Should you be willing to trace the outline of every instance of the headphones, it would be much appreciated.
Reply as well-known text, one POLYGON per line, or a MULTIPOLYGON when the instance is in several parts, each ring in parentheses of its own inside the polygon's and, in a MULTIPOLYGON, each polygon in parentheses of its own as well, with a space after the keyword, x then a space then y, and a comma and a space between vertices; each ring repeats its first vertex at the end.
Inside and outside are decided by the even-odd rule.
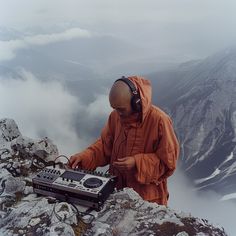
POLYGON ((116 80, 115 82, 120 81, 122 81, 128 85, 132 93, 131 104, 131 108, 132 106, 133 111, 137 112, 141 112, 142 108, 140 95, 132 81, 131 81, 127 78, 124 76, 120 77, 122 78, 116 80))

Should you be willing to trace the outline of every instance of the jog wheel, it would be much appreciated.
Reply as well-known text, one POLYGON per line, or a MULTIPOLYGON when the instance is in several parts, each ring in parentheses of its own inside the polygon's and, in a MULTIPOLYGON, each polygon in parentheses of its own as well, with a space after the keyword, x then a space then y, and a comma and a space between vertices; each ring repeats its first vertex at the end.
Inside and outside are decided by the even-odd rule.
POLYGON ((102 180, 101 180, 97 178, 91 177, 93 178, 88 178, 88 179, 84 181, 83 185, 88 188, 96 188, 100 187, 103 183, 102 180))

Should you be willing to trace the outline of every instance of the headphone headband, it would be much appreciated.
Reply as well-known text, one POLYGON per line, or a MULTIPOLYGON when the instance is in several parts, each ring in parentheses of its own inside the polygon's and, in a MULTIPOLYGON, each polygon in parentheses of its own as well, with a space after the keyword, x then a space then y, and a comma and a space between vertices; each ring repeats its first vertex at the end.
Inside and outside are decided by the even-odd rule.
POLYGON ((132 93, 131 103, 132 109, 136 112, 140 112, 142 109, 141 103, 141 99, 139 94, 135 86, 132 81, 127 78, 124 76, 120 77, 122 78, 116 80, 115 82, 119 81, 123 81, 124 83, 128 85, 132 93))
POLYGON ((124 76, 122 76, 122 77, 116 80, 115 82, 120 81, 122 81, 126 83, 129 87, 133 95, 137 95, 138 93, 135 86, 134 85, 129 79, 124 76))

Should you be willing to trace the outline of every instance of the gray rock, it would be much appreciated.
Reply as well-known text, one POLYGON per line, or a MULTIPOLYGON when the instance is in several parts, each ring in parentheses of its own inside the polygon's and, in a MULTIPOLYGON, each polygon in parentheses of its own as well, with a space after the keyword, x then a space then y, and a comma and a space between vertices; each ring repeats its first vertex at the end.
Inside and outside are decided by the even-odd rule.
POLYGON ((50 236, 75 236, 75 234, 73 228, 69 225, 61 222, 57 222, 59 223, 56 223, 50 227, 50 236))
POLYGON ((11 141, 19 136, 21 136, 21 134, 14 120, 10 119, 1 119, 0 122, 0 143, 2 146, 4 142, 11 142, 11 141))
POLYGON ((58 155, 58 149, 49 138, 45 137, 39 140, 35 140, 22 136, 14 120, 8 119, 0 119, 0 154, 1 166, 9 171, 14 177, 25 176, 29 175, 32 171, 32 166, 35 169, 39 169, 45 167, 49 163, 54 161, 58 155))
POLYGON ((127 188, 122 191, 112 194, 96 218, 92 223, 92 227, 84 234, 88 236, 97 235, 133 235, 131 236, 140 235, 175 235, 181 232, 183 233, 178 235, 195 235, 198 233, 211 233, 208 235, 226 235, 222 229, 211 227, 209 223, 203 222, 199 226, 199 220, 184 213, 179 214, 173 210, 167 207, 145 201, 132 189, 127 188), (186 231, 185 234, 182 232, 186 231))
POLYGON ((11 144, 9 147, 11 155, 10 159, 4 159, 0 165, 0 235, 13 235, 18 236, 27 235, 46 236, 63 235, 67 236, 82 235, 92 236, 97 235, 129 235, 133 236, 140 235, 183 235, 183 231, 190 235, 195 235, 198 233, 206 233, 210 235, 225 236, 226 234, 223 229, 214 227, 205 220, 201 220, 182 213, 178 213, 167 207, 145 201, 133 190, 128 188, 110 195, 100 212, 93 211, 89 214, 84 213, 87 208, 81 206, 59 201, 55 199, 38 196, 32 192, 32 177, 39 169, 44 167, 48 163, 57 155, 57 149, 47 137, 38 142, 28 138, 24 138, 20 135, 11 140, 5 139, 5 143, 1 143, 0 148, 6 147, 6 142, 11 144))

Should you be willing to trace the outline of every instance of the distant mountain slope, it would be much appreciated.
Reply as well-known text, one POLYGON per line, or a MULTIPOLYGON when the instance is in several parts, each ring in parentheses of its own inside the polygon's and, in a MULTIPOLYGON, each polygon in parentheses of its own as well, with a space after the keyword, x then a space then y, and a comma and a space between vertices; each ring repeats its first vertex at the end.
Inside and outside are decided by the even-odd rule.
POLYGON ((181 145, 182 149, 181 155, 182 165, 186 172, 195 182, 197 187, 201 189, 212 189, 222 194, 228 194, 236 192, 236 89, 236 49, 221 52, 205 59, 202 61, 183 65, 176 71, 164 73, 164 76, 156 75, 156 80, 153 75, 150 76, 154 85, 161 93, 158 100, 162 106, 167 106, 172 115, 181 145), (162 78, 158 80, 158 76, 162 78))

